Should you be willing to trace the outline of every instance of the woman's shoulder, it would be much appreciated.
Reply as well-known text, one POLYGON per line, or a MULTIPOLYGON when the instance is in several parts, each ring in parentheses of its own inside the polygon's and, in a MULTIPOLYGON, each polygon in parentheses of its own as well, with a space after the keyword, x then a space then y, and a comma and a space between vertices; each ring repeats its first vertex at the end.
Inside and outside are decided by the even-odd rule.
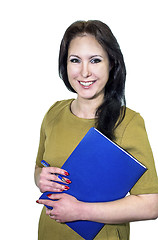
POLYGON ((144 127, 144 121, 141 115, 137 112, 127 107, 126 108, 125 115, 123 120, 118 126, 115 131, 115 133, 117 140, 121 140, 121 139, 123 136, 126 130, 129 129, 132 131, 132 129, 134 130, 139 126, 144 127))
POLYGON ((73 100, 74 99, 66 99, 68 100, 63 100, 57 101, 51 106, 45 115, 44 119, 46 123, 47 122, 48 123, 54 119, 64 108, 65 110, 65 107, 70 106, 70 105, 73 100))
POLYGON ((126 106, 126 110, 124 119, 124 123, 125 125, 129 123, 133 118, 140 116, 140 113, 137 112, 127 107, 126 106))
POLYGON ((47 113, 48 114, 49 114, 53 111, 59 110, 59 111, 63 109, 65 107, 71 104, 71 102, 75 99, 66 99, 68 100, 63 100, 57 101, 50 107, 47 113))
POLYGON ((137 112, 127 107, 126 108, 125 115, 123 120, 120 125, 124 128, 128 127, 126 126, 133 122, 136 122, 136 125, 139 121, 143 122, 141 121, 145 122, 144 121, 142 117, 139 112, 137 112))

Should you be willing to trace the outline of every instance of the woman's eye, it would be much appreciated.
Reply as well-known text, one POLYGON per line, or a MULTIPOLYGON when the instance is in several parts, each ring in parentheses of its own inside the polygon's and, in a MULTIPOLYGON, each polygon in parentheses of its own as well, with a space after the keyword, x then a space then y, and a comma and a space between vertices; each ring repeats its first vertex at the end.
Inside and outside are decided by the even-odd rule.
POLYGON ((101 59, 95 58, 96 59, 92 59, 91 62, 92 63, 94 64, 97 63, 101 62, 101 59))
POLYGON ((79 63, 81 61, 79 59, 75 58, 71 59, 70 58, 70 62, 75 63, 79 63))

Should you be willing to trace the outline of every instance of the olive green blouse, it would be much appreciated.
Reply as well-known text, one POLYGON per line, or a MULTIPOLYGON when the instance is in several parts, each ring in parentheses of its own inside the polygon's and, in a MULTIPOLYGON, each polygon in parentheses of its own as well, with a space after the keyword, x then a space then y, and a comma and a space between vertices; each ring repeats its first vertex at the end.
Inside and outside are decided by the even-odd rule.
MULTIPOLYGON (((73 99, 56 102, 46 114, 42 123, 40 137, 40 141, 36 163, 39 167, 43 167, 40 162, 44 159, 46 161, 52 166, 61 167, 74 149, 91 127, 95 127, 95 119, 87 119, 79 118, 71 113, 70 106, 73 99)), ((124 149, 145 165, 148 169, 131 190, 130 193, 135 195, 142 194, 158 193, 158 180, 151 148, 149 143, 143 120, 139 113, 137 113, 127 108, 125 118, 115 131, 116 138, 115 142, 124 149)), ((39 223, 39 231, 38 240, 79 240, 84 239, 65 224, 57 223, 45 214, 45 206, 42 211, 39 223)), ((97 240, 102 240, 129 239, 129 223, 117 225, 105 225, 95 238, 97 240)))

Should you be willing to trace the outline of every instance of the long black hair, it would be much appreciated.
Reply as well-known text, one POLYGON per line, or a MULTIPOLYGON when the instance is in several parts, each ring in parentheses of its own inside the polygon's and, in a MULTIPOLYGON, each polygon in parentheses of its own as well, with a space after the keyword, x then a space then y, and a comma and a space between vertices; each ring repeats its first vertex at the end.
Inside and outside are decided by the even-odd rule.
POLYGON ((102 103, 96 111, 96 126, 98 130, 99 130, 109 138, 113 140, 115 139, 114 131, 117 126, 121 123, 125 115, 126 106, 125 95, 125 88, 126 70, 124 61, 123 56, 118 43, 115 37, 108 26, 104 23, 100 21, 96 20, 92 20, 88 21, 78 21, 69 26, 65 33, 61 42, 59 56, 59 76, 64 82, 66 86, 70 91, 75 92, 69 82, 67 72, 67 63, 68 51, 71 40, 78 36, 82 36, 86 33, 94 36, 98 42, 107 53, 108 55, 111 68, 109 75, 109 78, 104 90, 104 99, 102 103))

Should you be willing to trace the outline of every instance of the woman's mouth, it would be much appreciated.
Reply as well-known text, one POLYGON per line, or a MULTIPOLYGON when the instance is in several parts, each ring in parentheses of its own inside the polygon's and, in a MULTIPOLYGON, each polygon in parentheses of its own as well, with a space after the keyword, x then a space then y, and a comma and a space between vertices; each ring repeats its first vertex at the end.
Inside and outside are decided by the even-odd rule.
POLYGON ((93 81, 85 81, 87 82, 82 81, 78 81, 80 85, 85 86, 83 87, 88 87, 95 83, 96 81, 97 80, 93 81))

